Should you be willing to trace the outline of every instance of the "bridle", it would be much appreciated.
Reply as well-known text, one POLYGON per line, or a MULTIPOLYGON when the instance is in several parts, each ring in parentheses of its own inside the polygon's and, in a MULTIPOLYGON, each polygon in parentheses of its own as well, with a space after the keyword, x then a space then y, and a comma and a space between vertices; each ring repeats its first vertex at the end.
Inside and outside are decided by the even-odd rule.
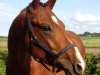
POLYGON ((46 54, 46 56, 45 57, 48 62, 48 64, 52 66, 53 67, 53 71, 54 73, 54 68, 57 68, 56 72, 59 72, 61 70, 65 70, 65 68, 63 66, 57 59, 68 50, 71 48, 72 48, 77 45, 71 44, 67 45, 64 49, 60 50, 61 51, 56 54, 43 43, 39 40, 37 38, 33 31, 33 29, 30 19, 29 15, 30 17, 29 12, 29 7, 28 5, 26 12, 26 19, 27 25, 29 32, 30 43, 29 46, 29 52, 34 59, 40 63, 50 71, 51 71, 46 65, 44 61, 44 60, 37 58, 39 57, 32 54, 32 50, 34 49, 34 46, 38 47, 43 50, 46 54))

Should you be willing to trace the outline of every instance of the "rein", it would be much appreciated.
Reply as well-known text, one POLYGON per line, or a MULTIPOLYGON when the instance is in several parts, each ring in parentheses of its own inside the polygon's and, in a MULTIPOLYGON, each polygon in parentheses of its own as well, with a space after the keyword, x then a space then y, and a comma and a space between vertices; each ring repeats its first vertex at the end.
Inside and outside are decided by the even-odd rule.
POLYGON ((30 17, 29 12, 29 7, 27 7, 26 14, 26 18, 27 24, 29 31, 30 42, 29 47, 29 52, 34 59, 40 63, 46 68, 50 71, 51 71, 46 65, 44 61, 44 60, 38 58, 38 56, 36 56, 32 55, 32 50, 34 50, 34 46, 41 48, 46 54, 46 56, 45 57, 49 64, 49 65, 53 66, 53 72, 56 72, 54 70, 56 67, 57 69, 56 73, 57 72, 59 72, 61 70, 65 70, 65 68, 63 66, 57 59, 68 50, 71 48, 72 48, 77 45, 71 44, 67 45, 64 49, 60 50, 61 51, 56 54, 43 43, 39 40, 38 40, 33 31, 32 25, 30 19, 29 15, 30 17))

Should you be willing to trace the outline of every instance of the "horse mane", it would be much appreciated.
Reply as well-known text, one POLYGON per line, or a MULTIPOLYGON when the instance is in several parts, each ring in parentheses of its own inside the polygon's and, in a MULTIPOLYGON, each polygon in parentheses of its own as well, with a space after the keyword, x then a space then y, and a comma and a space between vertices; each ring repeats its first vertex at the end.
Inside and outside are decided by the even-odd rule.
MULTIPOLYGON (((27 49, 25 43, 24 42, 25 38, 24 38, 26 33, 27 27, 25 24, 26 12, 25 8, 22 12, 21 10, 21 12, 14 20, 10 28, 8 38, 8 52, 9 50, 8 60, 7 67, 9 64, 9 69, 6 69, 11 71, 11 69, 13 69, 13 73, 11 72, 13 75, 14 71, 15 73, 20 73, 15 75, 17 75, 21 74, 24 75, 28 75, 30 70, 30 65, 26 65, 26 64, 30 64, 31 58, 31 56, 27 53, 27 49), (17 70, 15 70, 14 66, 15 67, 16 67, 17 70), (19 71, 21 72, 15 72, 18 71, 19 71), (22 74, 23 73, 25 74, 22 74)), ((7 74, 9 75, 9 72, 8 74, 9 71, 7 71, 7 74)))

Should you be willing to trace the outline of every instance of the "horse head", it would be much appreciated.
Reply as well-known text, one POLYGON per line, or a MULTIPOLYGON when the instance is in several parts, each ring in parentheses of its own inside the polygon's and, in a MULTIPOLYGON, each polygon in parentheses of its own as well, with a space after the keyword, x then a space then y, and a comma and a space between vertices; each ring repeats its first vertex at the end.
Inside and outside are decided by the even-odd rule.
POLYGON ((24 10, 21 12, 26 12, 25 16, 25 20, 24 23, 23 23, 26 28, 25 37, 25 45, 27 48, 30 55, 31 56, 36 60, 41 63, 41 64, 47 66, 44 64, 46 64, 53 67, 54 68, 56 68, 58 72, 62 70, 64 71, 66 75, 82 75, 85 69, 85 63, 84 58, 85 52, 84 47, 77 35, 69 31, 66 31, 63 22, 59 19, 57 17, 52 11, 53 8, 56 1, 57 0, 49 0, 45 3, 40 2, 40 0, 33 0, 28 7, 24 10))
MULTIPOLYGON (((31 30, 33 30, 30 32, 34 32, 34 36, 30 37, 34 42, 34 37, 42 42, 43 46, 45 45, 47 48, 48 49, 52 51, 51 54, 54 53, 55 57, 57 54, 61 56, 57 57, 57 60, 64 68, 65 73, 68 73, 73 75, 74 74, 79 74, 79 75, 83 74, 85 66, 84 59, 84 55, 82 55, 83 50, 78 50, 80 49, 78 45, 77 47, 77 43, 73 42, 70 38, 70 37, 67 36, 66 33, 63 22, 58 19, 56 15, 52 12, 52 9, 56 1, 57 0, 50 0, 43 4, 44 3, 40 3, 40 0, 33 0, 33 1, 30 5, 28 11, 29 9, 29 17, 32 28, 31 30), (61 54, 60 52, 64 52, 63 51, 65 52, 61 54), (68 51, 66 51, 67 49, 68 47, 68 51)), ((45 61, 43 62, 47 62, 49 61, 45 58, 48 57, 48 50, 47 52, 42 49, 44 48, 39 48, 38 46, 34 46, 34 48, 32 47, 31 55, 32 54, 36 55, 34 56, 39 58, 38 59, 45 61)), ((49 62, 48 64, 50 64, 49 62)), ((57 67, 56 65, 55 67, 57 67)), ((53 62, 53 59, 52 60, 53 62)))

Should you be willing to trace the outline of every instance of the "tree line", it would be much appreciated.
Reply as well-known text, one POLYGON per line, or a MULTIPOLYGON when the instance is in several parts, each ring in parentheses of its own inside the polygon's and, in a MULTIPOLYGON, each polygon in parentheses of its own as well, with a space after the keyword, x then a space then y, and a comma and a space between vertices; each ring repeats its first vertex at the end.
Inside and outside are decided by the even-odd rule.
MULTIPOLYGON (((92 33, 87 31, 87 32, 82 33, 84 34, 77 34, 80 36, 93 37, 100 37, 100 33, 95 33, 97 32, 92 33)), ((7 36, 0 36, 0 38, 7 38, 7 36)))
POLYGON ((100 33, 95 33, 97 32, 93 33, 89 32, 84 32, 83 34, 79 34, 79 36, 83 36, 90 37, 100 37, 100 33))

